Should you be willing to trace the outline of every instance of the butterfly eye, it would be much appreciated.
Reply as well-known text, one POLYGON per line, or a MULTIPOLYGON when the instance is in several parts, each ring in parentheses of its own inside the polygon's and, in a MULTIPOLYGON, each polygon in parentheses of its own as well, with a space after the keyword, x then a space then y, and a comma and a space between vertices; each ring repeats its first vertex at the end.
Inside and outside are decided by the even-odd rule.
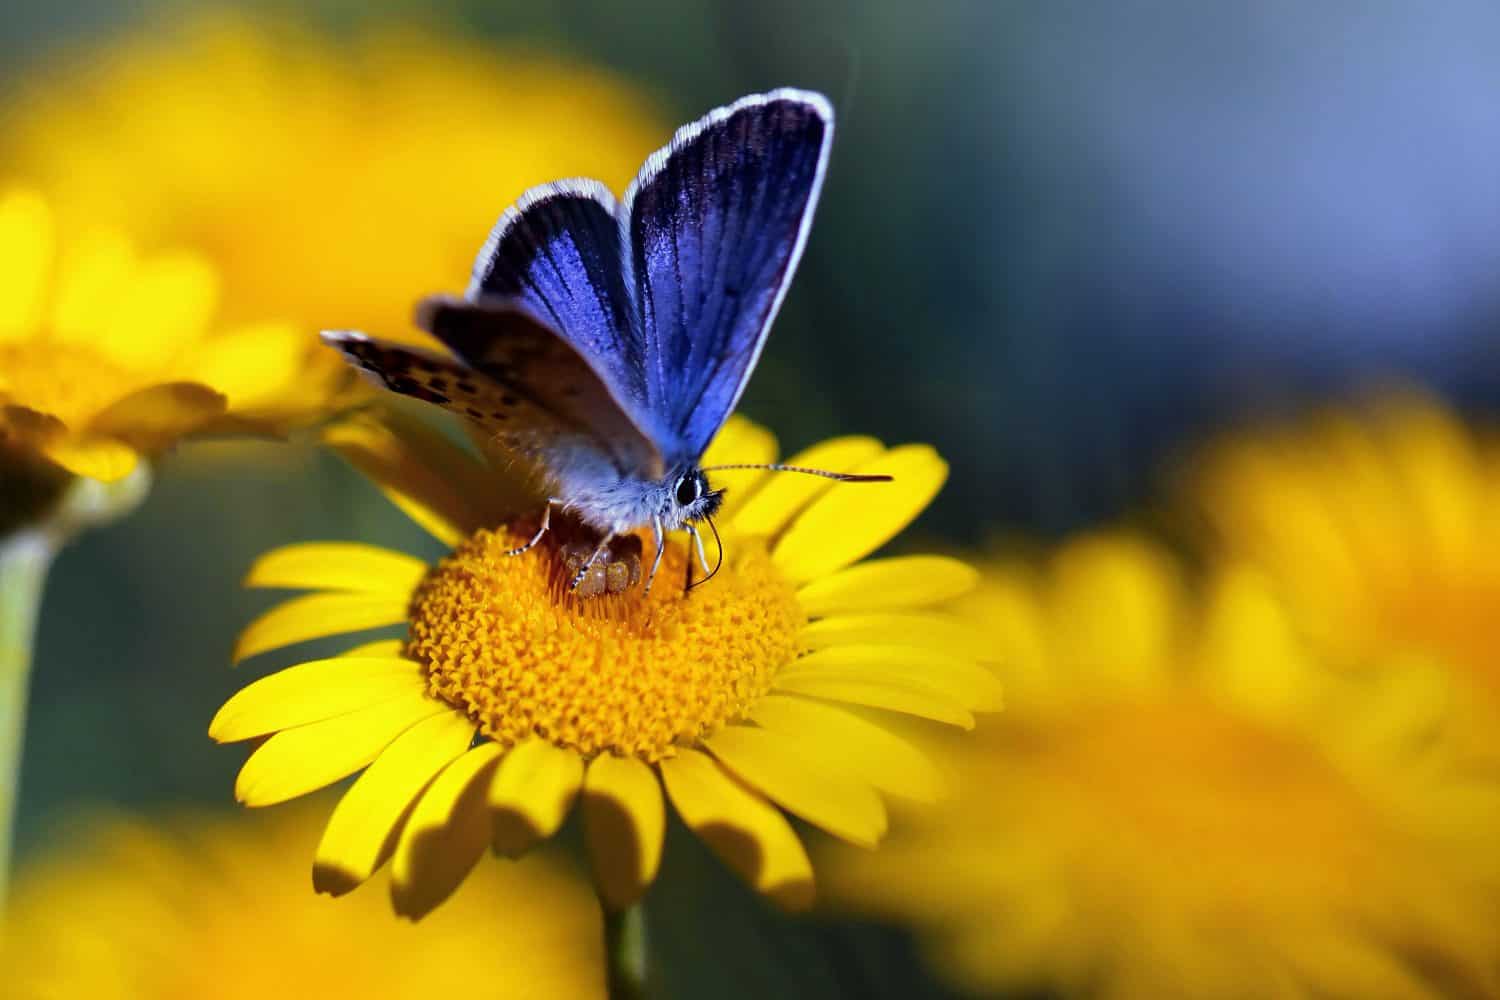
POLYGON ((676 491, 676 500, 679 506, 687 506, 698 500, 702 495, 704 484, 702 474, 690 473, 680 478, 676 491))

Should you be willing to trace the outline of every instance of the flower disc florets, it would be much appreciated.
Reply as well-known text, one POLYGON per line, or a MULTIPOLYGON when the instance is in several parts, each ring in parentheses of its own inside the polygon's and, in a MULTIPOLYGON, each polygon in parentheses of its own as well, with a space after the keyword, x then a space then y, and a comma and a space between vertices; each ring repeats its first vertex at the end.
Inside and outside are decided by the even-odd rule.
POLYGON ((795 659, 804 618, 792 588, 758 540, 739 539, 719 576, 686 596, 682 588, 687 555, 681 547, 668 548, 651 594, 638 585, 618 595, 582 600, 567 594, 556 553, 545 546, 516 557, 506 553, 527 540, 522 531, 478 531, 431 571, 412 597, 408 654, 425 667, 429 692, 469 713, 483 734, 508 747, 534 735, 590 757, 607 752, 654 762, 673 755, 677 747, 696 744, 723 725, 744 717, 746 709, 770 690, 776 671, 795 659))

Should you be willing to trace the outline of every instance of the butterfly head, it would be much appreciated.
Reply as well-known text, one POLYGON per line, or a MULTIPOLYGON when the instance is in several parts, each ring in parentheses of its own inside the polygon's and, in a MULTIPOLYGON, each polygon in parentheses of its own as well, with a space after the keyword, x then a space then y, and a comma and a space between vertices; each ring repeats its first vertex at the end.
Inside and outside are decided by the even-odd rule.
POLYGON ((689 468, 677 475, 673 481, 671 501, 672 507, 666 519, 670 522, 679 523, 700 521, 710 517, 716 513, 723 503, 724 490, 711 488, 707 476, 701 469, 689 468))

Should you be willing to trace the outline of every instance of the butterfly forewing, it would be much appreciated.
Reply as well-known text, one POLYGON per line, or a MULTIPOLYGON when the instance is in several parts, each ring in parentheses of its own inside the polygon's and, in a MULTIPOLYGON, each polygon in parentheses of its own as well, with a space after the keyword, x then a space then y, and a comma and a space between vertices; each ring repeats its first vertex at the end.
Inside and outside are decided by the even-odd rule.
POLYGON ((680 130, 668 147, 650 158, 622 204, 628 286, 634 299, 647 407, 663 428, 657 441, 670 464, 696 461, 739 399, 801 255, 825 170, 832 136, 832 110, 820 95, 786 89, 747 98, 680 130))

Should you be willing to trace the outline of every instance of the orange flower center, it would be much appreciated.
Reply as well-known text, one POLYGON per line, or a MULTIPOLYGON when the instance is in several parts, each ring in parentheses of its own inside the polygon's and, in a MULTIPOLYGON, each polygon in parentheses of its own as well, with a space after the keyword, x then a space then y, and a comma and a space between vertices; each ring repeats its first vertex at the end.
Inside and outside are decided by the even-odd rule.
POLYGON ((468 713, 484 734, 507 747, 534 735, 589 757, 608 751, 655 762, 705 738, 720 726, 744 717, 750 706, 768 691, 777 671, 797 655, 804 618, 792 588, 758 540, 735 539, 720 573, 710 582, 684 595, 687 552, 682 545, 670 545, 649 596, 639 583, 622 593, 583 600, 567 594, 557 550, 545 545, 517 557, 505 551, 526 541, 523 532, 479 531, 430 572, 412 597, 408 654, 425 666, 430 692, 468 713))

